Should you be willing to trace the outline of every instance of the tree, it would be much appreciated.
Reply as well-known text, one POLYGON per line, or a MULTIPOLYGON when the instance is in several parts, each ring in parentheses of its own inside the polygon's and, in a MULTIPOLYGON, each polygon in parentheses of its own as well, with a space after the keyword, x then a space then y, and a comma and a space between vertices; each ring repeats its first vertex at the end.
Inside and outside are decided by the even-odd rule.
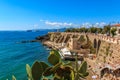
POLYGON ((95 27, 91 27, 90 29, 89 27, 89 32, 94 33, 98 32, 97 31, 97 28, 95 27))
POLYGON ((85 33, 88 32, 88 28, 85 28, 84 31, 85 33))
POLYGON ((104 31, 107 35, 110 35, 110 32, 111 26, 109 25, 106 26, 105 25, 103 29, 104 31))
POLYGON ((84 27, 81 27, 79 30, 79 32, 86 32, 84 33, 88 32, 88 29, 84 27))
POLYGON ((102 33, 103 28, 102 30, 102 28, 97 28, 97 32, 100 33, 102 33))
POLYGON ((71 32, 77 32, 76 29, 77 28, 73 28, 72 27, 71 32))
POLYGON ((76 32, 80 32, 80 28, 76 28, 76 32))
POLYGON ((110 31, 110 32, 113 38, 116 34, 116 30, 118 30, 116 28, 112 28, 110 31))
POLYGON ((64 31, 66 32, 71 32, 71 29, 69 28, 64 31))

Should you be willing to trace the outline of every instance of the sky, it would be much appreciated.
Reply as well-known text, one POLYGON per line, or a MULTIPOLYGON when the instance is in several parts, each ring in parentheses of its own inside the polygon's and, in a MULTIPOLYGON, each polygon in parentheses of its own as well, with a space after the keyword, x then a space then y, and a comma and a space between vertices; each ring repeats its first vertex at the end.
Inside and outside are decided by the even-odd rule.
POLYGON ((102 26, 108 24, 114 24, 119 22, 120 20, 120 0, 0 0, 0 30, 19 30, 38 29, 47 29, 60 28, 67 27, 65 28, 73 27, 77 27, 84 26, 89 27, 92 25, 98 26, 102 26))

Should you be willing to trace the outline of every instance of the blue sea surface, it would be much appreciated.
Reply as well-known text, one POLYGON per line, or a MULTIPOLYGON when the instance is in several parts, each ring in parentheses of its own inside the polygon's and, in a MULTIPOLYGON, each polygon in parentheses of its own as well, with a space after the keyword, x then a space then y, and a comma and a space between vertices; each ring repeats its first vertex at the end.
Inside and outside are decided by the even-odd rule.
POLYGON ((47 48, 40 43, 39 42, 29 43, 17 43, 24 40, 31 40, 35 39, 35 37, 42 35, 47 34, 48 31, 33 32, 17 31, 0 31, 0 80, 7 80, 5 79, 11 80, 11 76, 14 75, 16 76, 17 80, 27 80, 26 67, 25 69, 26 64, 30 64, 30 66, 32 65, 35 60, 43 61, 47 62, 47 57, 49 53, 49 49, 48 51, 47 48))

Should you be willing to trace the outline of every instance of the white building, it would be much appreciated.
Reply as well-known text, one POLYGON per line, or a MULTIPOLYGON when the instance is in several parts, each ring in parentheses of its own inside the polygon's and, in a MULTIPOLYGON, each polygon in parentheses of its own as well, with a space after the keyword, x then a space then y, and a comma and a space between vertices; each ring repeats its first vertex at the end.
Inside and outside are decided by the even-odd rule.
POLYGON ((120 24, 116 24, 111 26, 113 27, 111 28, 116 28, 117 29, 116 34, 119 35, 120 35, 120 24))

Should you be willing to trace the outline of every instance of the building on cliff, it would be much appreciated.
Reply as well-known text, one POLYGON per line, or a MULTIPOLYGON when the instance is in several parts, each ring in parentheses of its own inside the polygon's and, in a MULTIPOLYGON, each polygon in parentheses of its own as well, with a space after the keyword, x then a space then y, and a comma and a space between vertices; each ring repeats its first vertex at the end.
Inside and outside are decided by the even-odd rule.
POLYGON ((116 35, 119 36, 120 34, 120 24, 116 24, 112 25, 112 28, 116 28, 116 35))

